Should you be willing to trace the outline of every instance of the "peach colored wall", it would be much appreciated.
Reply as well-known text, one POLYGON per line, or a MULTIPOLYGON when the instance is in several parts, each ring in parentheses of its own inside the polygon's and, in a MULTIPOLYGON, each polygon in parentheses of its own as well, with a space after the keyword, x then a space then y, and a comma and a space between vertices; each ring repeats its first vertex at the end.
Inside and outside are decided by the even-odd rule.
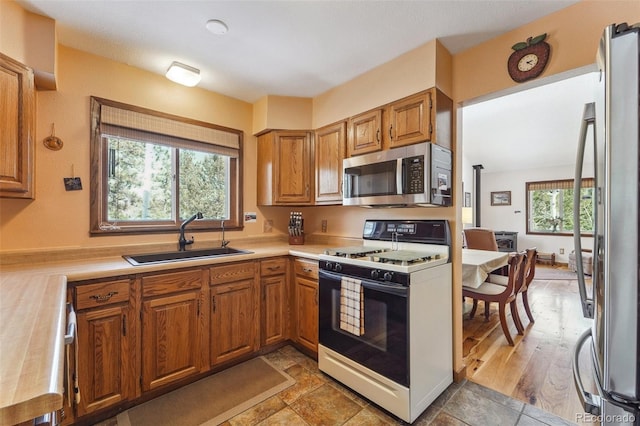
POLYGON ((25 64, 27 39, 24 36, 16 37, 15 34, 25 34, 29 25, 28 20, 29 12, 26 11, 13 1, 0 1, 0 52, 25 64))
POLYGON ((57 47, 56 43, 55 20, 43 16, 31 13, 23 9, 15 1, 0 1, 0 52, 34 69, 36 88, 51 90, 56 88, 55 74, 57 47), (19 33, 22 37, 15 37, 19 33))
POLYGON ((312 105, 312 98, 293 97, 269 95, 259 100, 254 106, 254 112, 258 106, 260 112, 254 113, 253 128, 253 134, 257 134, 265 130, 272 129, 305 130, 311 129, 312 105))
MULTIPOLYGON (((59 46, 59 86, 57 91, 37 91, 36 160, 36 197, 34 201, 6 199, 0 199, 0 250, 83 247, 144 243, 174 242, 176 235, 158 235, 103 237, 89 237, 89 96, 96 96, 237 129, 244 131, 244 167, 245 175, 243 193, 245 211, 255 211, 256 189, 255 181, 256 157, 255 139, 251 133, 252 108, 251 104, 201 89, 184 87, 171 82, 165 78, 127 65, 65 47, 59 46), (51 123, 55 123, 55 133, 65 142, 62 151, 50 151, 40 141, 51 133, 51 123), (63 177, 70 177, 73 173, 82 179, 84 190, 67 192, 64 188, 63 177)), ((246 225, 243 234, 258 233, 258 223, 246 225)), ((220 239, 217 234, 197 233, 196 239, 220 239)))
POLYGON ((634 0, 619 1, 615 0, 602 1, 584 0, 580 2, 465 51, 453 56, 454 101, 460 102, 519 85, 508 77, 506 66, 507 59, 512 51, 511 46, 517 42, 524 41, 529 37, 547 33, 547 41, 551 47, 551 53, 549 63, 540 78, 560 73, 594 63, 599 40, 603 30, 608 24, 626 22, 630 24, 640 22, 640 1, 634 0))
POLYGON ((436 82, 435 70, 436 52, 436 41, 431 41, 384 64, 320 95, 313 99, 313 129, 335 122, 420 91, 434 86, 436 82))

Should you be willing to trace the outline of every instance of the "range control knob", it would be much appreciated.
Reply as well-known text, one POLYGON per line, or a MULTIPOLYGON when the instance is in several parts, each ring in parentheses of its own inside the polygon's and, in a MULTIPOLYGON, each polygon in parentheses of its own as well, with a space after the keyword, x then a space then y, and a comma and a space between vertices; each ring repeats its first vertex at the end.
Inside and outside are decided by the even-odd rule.
POLYGON ((370 275, 372 279, 376 279, 376 280, 380 278, 380 270, 375 269, 371 271, 370 275))
POLYGON ((333 266, 333 270, 336 272, 338 272, 342 271, 342 265, 339 263, 335 263, 334 268, 333 266))
POLYGON ((393 277, 393 272, 390 272, 388 271, 384 273, 383 278, 386 281, 391 281, 393 277))
POLYGON ((332 270, 333 266, 332 262, 326 261, 325 264, 325 268, 328 270, 332 270))

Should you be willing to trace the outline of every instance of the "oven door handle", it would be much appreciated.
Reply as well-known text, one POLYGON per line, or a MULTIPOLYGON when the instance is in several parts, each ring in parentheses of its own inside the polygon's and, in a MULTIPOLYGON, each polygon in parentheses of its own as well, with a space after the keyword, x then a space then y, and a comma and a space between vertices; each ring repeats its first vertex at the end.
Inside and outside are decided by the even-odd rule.
MULTIPOLYGON (((368 289, 402 297, 407 297, 408 292, 408 288, 404 286, 390 283, 381 284, 373 281, 365 280, 360 280, 363 287, 368 289)), ((324 278, 335 281, 341 282, 343 276, 338 274, 323 270, 319 270, 320 286, 322 283, 322 278, 324 278)))

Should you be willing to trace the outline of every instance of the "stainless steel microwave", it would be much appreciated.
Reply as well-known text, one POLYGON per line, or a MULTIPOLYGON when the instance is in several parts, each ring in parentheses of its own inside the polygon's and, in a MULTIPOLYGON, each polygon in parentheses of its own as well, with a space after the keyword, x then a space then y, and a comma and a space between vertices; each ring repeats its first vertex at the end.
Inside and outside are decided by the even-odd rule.
POLYGON ((451 151, 435 144, 426 142, 348 158, 343 160, 344 183, 343 196, 343 205, 371 207, 436 206, 452 206, 451 188, 452 162, 451 151))

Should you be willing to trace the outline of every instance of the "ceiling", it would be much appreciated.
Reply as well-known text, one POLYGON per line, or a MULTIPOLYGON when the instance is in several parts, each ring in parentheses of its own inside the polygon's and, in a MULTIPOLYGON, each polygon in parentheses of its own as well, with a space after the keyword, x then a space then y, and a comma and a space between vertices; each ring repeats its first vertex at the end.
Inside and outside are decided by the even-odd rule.
MULTIPOLYGON (((483 165, 483 172, 488 173, 571 165, 575 164, 578 141, 584 105, 595 100, 596 86, 599 74, 594 71, 568 78, 463 107, 462 112, 462 155, 469 166, 479 164, 483 165)), ((593 160, 585 156, 586 164, 593 160)))
POLYGON ((370 0, 250 1, 199 1, 29 0, 18 0, 24 9, 55 19, 59 43, 163 75, 174 60, 202 70, 200 87, 252 103, 266 95, 314 97, 429 41, 439 39, 452 55, 575 3, 579 0, 414 0, 374 1, 370 0), (211 19, 223 20, 229 27, 227 35, 217 36, 207 31, 204 24, 211 19))

